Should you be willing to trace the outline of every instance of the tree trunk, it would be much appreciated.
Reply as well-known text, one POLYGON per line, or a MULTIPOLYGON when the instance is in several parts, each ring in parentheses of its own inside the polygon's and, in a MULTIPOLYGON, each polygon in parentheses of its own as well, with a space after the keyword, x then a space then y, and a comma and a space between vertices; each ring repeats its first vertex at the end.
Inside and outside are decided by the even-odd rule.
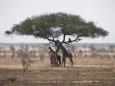
POLYGON ((50 60, 51 64, 51 66, 58 66, 57 54, 56 56, 56 54, 52 56, 51 56, 50 60))
POLYGON ((58 55, 59 49, 60 49, 58 45, 54 45, 57 47, 55 52, 54 50, 52 55, 51 53, 50 61, 51 63, 51 66, 59 66, 58 55))

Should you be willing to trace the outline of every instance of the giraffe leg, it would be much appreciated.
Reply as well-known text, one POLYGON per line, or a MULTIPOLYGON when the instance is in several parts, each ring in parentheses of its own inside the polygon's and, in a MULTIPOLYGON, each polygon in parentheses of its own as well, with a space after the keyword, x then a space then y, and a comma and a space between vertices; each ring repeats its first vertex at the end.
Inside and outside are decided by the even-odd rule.
POLYGON ((58 61, 60 65, 61 63, 61 56, 57 55, 58 61))
POLYGON ((70 58, 71 65, 73 65, 73 60, 74 59, 70 58))
POLYGON ((66 59, 64 57, 62 60, 64 64, 64 68, 65 67, 66 59))
POLYGON ((73 64, 73 59, 72 58, 73 56, 70 52, 68 56, 69 57, 71 64, 72 66, 73 64))

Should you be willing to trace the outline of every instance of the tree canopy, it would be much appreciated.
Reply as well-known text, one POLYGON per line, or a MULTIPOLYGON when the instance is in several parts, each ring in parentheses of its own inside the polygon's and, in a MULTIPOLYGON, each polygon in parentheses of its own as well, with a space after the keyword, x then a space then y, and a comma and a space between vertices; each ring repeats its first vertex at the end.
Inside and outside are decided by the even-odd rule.
POLYGON ((50 57, 54 59, 50 61, 52 62, 50 63, 54 63, 56 66, 58 62, 58 53, 60 49, 62 50, 64 66, 65 66, 65 61, 66 63, 65 56, 67 56, 68 55, 71 60, 70 60, 73 64, 72 55, 72 54, 67 51, 67 49, 61 44, 68 44, 73 42, 77 42, 81 40, 82 38, 87 37, 93 38, 104 37, 108 35, 108 32, 102 28, 94 24, 94 22, 88 21, 86 21, 79 16, 77 15, 75 15, 63 13, 59 12, 61 13, 55 13, 42 15, 34 16, 30 18, 28 18, 18 24, 16 24, 12 27, 10 31, 6 31, 6 34, 11 34, 28 35, 34 35, 32 36, 41 38, 46 39, 50 42, 54 43, 57 47, 56 51, 54 51, 54 55, 53 55, 50 57), (62 40, 58 39, 61 37, 62 37, 62 40))
POLYGON ((60 36, 64 37, 62 41, 58 40, 59 41, 61 42, 59 43, 66 43, 66 44, 77 41, 81 40, 82 37, 87 37, 94 38, 103 37, 108 35, 108 32, 102 28, 97 26, 93 23, 95 22, 87 21, 83 19, 78 15, 75 15, 63 13, 60 12, 60 13, 45 14, 43 15, 34 16, 30 18, 28 18, 18 24, 16 24, 12 27, 10 31, 6 31, 6 34, 11 34, 28 35, 33 35, 34 37, 38 37, 49 40, 50 42, 54 42, 55 43, 60 36), (67 41, 66 38, 66 37, 69 37, 67 41), (73 38, 74 36, 74 40, 73 38))

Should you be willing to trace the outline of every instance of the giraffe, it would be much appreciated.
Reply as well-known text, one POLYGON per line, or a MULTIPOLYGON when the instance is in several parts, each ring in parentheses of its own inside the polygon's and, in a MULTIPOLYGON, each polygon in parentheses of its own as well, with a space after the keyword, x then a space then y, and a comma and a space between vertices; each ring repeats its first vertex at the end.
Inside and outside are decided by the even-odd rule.
POLYGON ((58 66, 58 64, 61 64, 61 56, 59 55, 49 46, 48 49, 50 49, 50 53, 49 51, 50 55, 51 66, 52 65, 58 66))
POLYGON ((62 56, 63 54, 62 60, 64 64, 64 68, 65 66, 67 56, 69 58, 72 65, 73 65, 73 61, 72 57, 73 57, 71 53, 67 51, 67 50, 61 43, 60 45, 62 52, 62 56))

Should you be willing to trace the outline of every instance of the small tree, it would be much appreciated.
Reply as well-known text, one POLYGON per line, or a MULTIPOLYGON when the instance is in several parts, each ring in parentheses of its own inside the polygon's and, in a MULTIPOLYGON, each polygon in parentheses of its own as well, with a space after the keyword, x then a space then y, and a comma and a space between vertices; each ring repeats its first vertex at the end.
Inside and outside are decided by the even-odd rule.
POLYGON ((15 48, 12 46, 10 46, 10 49, 12 54, 11 58, 14 59, 15 53, 15 48))
POLYGON ((23 67, 23 76, 24 74, 29 67, 30 67, 32 59, 31 61, 31 52, 28 51, 28 47, 27 46, 25 47, 20 47, 22 48, 17 51, 17 55, 21 58, 21 62, 23 67))
MULTIPOLYGON (((97 51, 101 53, 101 59, 105 58, 105 56, 109 57, 107 56, 108 52, 107 54, 107 49, 102 47, 103 48, 101 48, 97 51)), ((109 59, 109 58, 108 57, 108 59, 109 59)))
POLYGON ((94 45, 90 45, 89 47, 91 50, 92 55, 90 56, 94 57, 97 56, 97 50, 94 45))
POLYGON ((114 45, 110 45, 108 48, 111 53, 115 52, 114 51, 115 46, 114 45))
POLYGON ((40 61, 43 61, 45 59, 45 55, 41 52, 39 55, 40 61))
POLYGON ((34 16, 30 18, 28 18, 18 24, 15 24, 10 31, 6 31, 6 34, 11 34, 28 35, 33 35, 34 37, 46 39, 51 43, 54 43, 57 47, 57 48, 56 52, 58 53, 60 46, 60 45, 64 44, 68 44, 74 42, 79 42, 81 39, 86 37, 93 38, 103 37, 108 35, 108 32, 104 30, 100 27, 97 27, 94 23, 90 21, 86 21, 79 16, 78 15, 74 15, 63 13, 51 13, 53 14, 48 14, 44 15, 34 16), (62 39, 59 38, 62 37, 62 39))

